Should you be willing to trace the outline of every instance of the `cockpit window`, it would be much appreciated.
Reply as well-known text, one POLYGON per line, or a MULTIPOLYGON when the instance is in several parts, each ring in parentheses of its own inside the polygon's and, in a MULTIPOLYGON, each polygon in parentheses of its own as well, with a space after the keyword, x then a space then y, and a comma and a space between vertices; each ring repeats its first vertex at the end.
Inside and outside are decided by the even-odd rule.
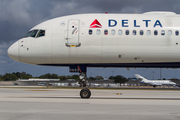
POLYGON ((45 30, 40 30, 37 36, 38 37, 46 36, 45 35, 45 30))
POLYGON ((35 30, 31 33, 30 37, 35 37, 38 31, 39 30, 35 30))
POLYGON ((24 37, 38 37, 45 36, 45 30, 39 30, 35 29, 37 30, 32 30, 27 33, 24 37), (38 33, 38 31, 39 31, 39 32, 38 33))
POLYGON ((23 37, 28 37, 32 34, 33 30, 31 31, 30 31, 23 37))

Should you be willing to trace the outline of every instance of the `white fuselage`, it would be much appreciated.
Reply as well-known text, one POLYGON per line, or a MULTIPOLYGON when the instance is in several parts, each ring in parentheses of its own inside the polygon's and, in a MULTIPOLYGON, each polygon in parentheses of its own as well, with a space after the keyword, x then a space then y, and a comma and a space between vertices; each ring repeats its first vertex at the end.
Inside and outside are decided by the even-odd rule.
POLYGON ((168 12, 148 12, 150 13, 138 14, 85 14, 73 15, 62 17, 57 18, 46 21, 34 27, 30 30, 38 30, 36 35, 33 37, 28 36, 23 38, 19 40, 11 46, 8 50, 8 55, 13 59, 17 61, 30 64, 43 65, 60 65, 58 66, 78 64, 87 66, 91 66, 100 67, 98 66, 107 67, 115 66, 124 67, 180 67, 179 63, 180 61, 180 16, 174 13, 168 12), (37 37, 40 30, 45 30, 45 36, 37 37), (172 63, 177 63, 177 66, 172 63))
POLYGON ((144 83, 154 85, 175 85, 177 84, 173 82, 168 80, 147 80, 145 81, 141 81, 141 83, 144 83))

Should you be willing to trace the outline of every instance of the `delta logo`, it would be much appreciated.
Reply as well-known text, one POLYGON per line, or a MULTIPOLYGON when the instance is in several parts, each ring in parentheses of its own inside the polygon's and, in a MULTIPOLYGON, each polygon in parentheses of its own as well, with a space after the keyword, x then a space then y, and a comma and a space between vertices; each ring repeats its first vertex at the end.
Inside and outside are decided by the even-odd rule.
POLYGON ((90 28, 102 28, 102 26, 96 18, 92 23, 91 22, 90 28))

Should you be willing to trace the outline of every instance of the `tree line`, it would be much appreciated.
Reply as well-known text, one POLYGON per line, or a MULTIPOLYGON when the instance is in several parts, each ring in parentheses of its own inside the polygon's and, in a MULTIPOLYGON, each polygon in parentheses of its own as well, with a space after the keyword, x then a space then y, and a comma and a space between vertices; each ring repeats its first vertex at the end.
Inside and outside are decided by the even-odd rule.
MULTIPOLYGON (((28 74, 27 74, 24 72, 14 72, 12 73, 7 73, 4 75, 0 75, 0 81, 14 81, 20 79, 28 79, 32 78, 43 79, 58 79, 62 80, 73 79, 78 80, 76 81, 80 80, 79 77, 79 75, 70 75, 64 76, 66 75, 59 76, 56 74, 52 74, 48 73, 43 75, 41 75, 37 77, 33 77, 32 75, 28 74)), ((112 80, 114 80, 115 83, 124 83, 128 81, 129 80, 124 77, 120 75, 116 75, 118 76, 111 76, 107 79, 112 80)), ((86 78, 89 80, 103 80, 105 79, 101 76, 95 76, 97 77, 92 77, 86 78)))

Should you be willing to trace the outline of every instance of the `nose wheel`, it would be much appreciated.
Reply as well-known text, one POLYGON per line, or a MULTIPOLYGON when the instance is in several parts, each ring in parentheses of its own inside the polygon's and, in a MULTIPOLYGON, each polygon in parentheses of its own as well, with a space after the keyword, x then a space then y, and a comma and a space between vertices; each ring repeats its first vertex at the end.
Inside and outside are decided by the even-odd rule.
POLYGON ((70 66, 70 72, 75 72, 73 71, 77 72, 78 70, 79 74, 79 79, 80 79, 78 83, 81 85, 79 86, 84 88, 80 91, 80 97, 84 99, 87 99, 91 97, 91 92, 88 88, 89 84, 87 79, 86 76, 87 67, 86 66, 82 66, 76 65, 78 66, 70 66))
MULTIPOLYGON (((90 98, 91 94, 91 92, 87 87, 88 82, 86 78, 86 72, 82 73, 84 72, 80 72, 79 79, 80 77, 80 85, 84 87, 85 88, 81 90, 80 93, 80 97, 84 99, 86 99, 90 98)), ((80 69, 80 71, 81 71, 81 70, 80 69)))
POLYGON ((89 89, 85 88, 81 90, 80 93, 81 98, 87 99, 90 98, 91 95, 91 91, 89 89))

